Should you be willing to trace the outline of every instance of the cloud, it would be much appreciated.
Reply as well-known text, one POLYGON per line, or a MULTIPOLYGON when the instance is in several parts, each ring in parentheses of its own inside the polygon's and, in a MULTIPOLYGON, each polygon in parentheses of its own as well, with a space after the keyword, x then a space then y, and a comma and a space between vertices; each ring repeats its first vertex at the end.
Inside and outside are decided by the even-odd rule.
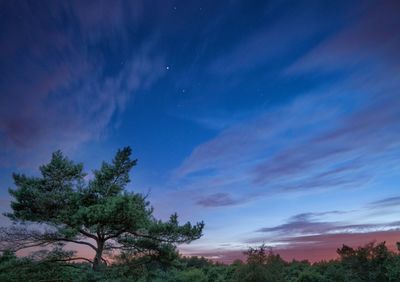
POLYGON ((400 206, 400 196, 393 196, 395 197, 390 197, 374 201, 368 204, 368 206, 376 208, 383 208, 387 207, 400 206))
MULTIPOLYGON (((300 191, 319 191, 329 189, 361 188, 396 170, 400 156, 400 99, 398 94, 399 82, 398 68, 400 64, 397 56, 389 57, 387 52, 400 48, 400 39, 395 31, 399 25, 399 21, 389 4, 382 12, 374 6, 366 6, 350 25, 343 26, 339 31, 332 33, 294 62, 290 70, 283 70, 282 75, 291 78, 309 74, 311 70, 322 75, 331 73, 332 67, 327 68, 331 63, 339 73, 329 85, 318 85, 312 90, 281 103, 257 110, 255 116, 234 123, 224 122, 230 126, 224 128, 213 138, 197 146, 176 170, 175 179, 185 190, 200 191, 205 195, 228 192, 241 201, 227 201, 231 205, 277 193, 290 193, 300 191), (363 57, 354 65, 351 56, 359 57, 358 43, 365 49, 363 57), (377 40, 382 32, 387 41, 377 40), (352 37, 358 44, 346 44, 352 37), (319 66, 328 66, 321 70, 319 66), (334 50, 341 52, 338 56, 334 50)), ((246 48, 238 46, 235 54, 244 53, 246 48)))
POLYGON ((232 205, 238 203, 238 201, 233 199, 228 193, 217 193, 201 198, 195 203, 205 207, 210 207, 225 206, 232 205))
MULTIPOLYGON (((333 214, 339 214, 344 212, 334 211, 333 212, 315 213, 304 213, 296 215, 290 218, 287 223, 271 227, 267 227, 257 230, 258 232, 271 233, 275 233, 278 235, 283 235, 287 238, 308 235, 335 234, 340 233, 364 233, 380 231, 396 230, 400 228, 400 221, 381 223, 349 224, 348 223, 317 220, 322 216, 333 214)), ((282 240, 278 239, 276 240, 280 241, 282 240)))
POLYGON ((375 69, 387 67, 386 62, 399 63, 399 57, 397 54, 397 49, 400 43, 400 37, 397 32, 400 27, 400 20, 397 13, 399 6, 399 1, 391 0, 383 3, 372 2, 361 5, 350 15, 355 19, 352 25, 343 26, 339 32, 323 41, 290 67, 288 68, 287 72, 298 73, 324 71, 342 71, 343 69, 356 68, 367 65, 375 69), (382 66, 379 62, 383 62, 382 66))
POLYGON ((296 215, 289 219, 288 223, 272 227, 267 227, 259 229, 258 232, 276 232, 284 234, 305 234, 320 233, 328 231, 335 227, 335 224, 330 222, 323 222, 313 221, 312 218, 322 215, 333 213, 339 213, 337 212, 330 212, 326 213, 304 213, 296 215))
MULTIPOLYGON (((203 189, 205 193, 222 193, 228 189, 232 193, 245 193, 244 198, 260 195, 261 187, 265 194, 279 192, 304 191, 350 187, 361 187, 381 173, 389 172, 385 167, 395 168, 399 147, 399 99, 391 92, 363 103, 358 95, 353 96, 334 88, 328 92, 301 96, 287 105, 272 109, 258 117, 238 123, 222 131, 214 138, 196 147, 176 171, 176 177, 188 189, 203 189), (352 106, 353 102, 361 104, 352 106)), ((366 92, 362 95, 374 97, 375 93, 366 92)))
POLYGON ((373 104, 364 106, 366 107, 357 111, 342 119, 336 128, 312 138, 306 142, 283 151, 270 160, 268 160, 258 166, 255 171, 257 175, 256 181, 266 181, 271 177, 283 177, 286 175, 306 171, 324 162, 341 160, 345 165, 323 173, 318 175, 319 178, 324 178, 331 177, 330 172, 334 172, 336 175, 342 174, 347 170, 359 170, 361 165, 366 166, 370 158, 382 157, 385 155, 385 151, 390 152, 392 148, 398 148, 399 144, 398 140, 400 129, 397 121, 400 119, 400 99, 394 95, 394 92, 390 92, 381 98, 376 98, 373 104))
POLYGON ((5 18, 3 24, 2 41, 6 43, 1 50, 2 61, 0 68, 3 77, 0 87, 3 93, 0 97, 0 153, 1 159, 0 166, 24 165, 28 162, 35 163, 45 155, 56 149, 71 150, 90 140, 96 140, 105 134, 125 110, 126 105, 138 91, 147 90, 163 73, 163 58, 154 52, 156 39, 150 37, 136 43, 131 50, 119 50, 121 43, 129 40, 127 29, 130 20, 129 15, 125 12, 123 3, 110 3, 106 1, 94 3, 76 1, 57 5, 52 2, 47 6, 36 7, 25 2, 2 3, 5 18), (17 14, 19 18, 9 18, 17 14))
MULTIPOLYGON (((263 27, 242 36, 243 39, 238 43, 228 47, 224 54, 216 59, 209 67, 211 73, 223 76, 227 76, 238 75, 238 79, 249 70, 253 70, 257 68, 263 68, 267 65, 270 69, 276 67, 277 58, 285 57, 291 51, 293 46, 297 46, 301 49, 305 42, 313 40, 320 35, 321 31, 331 26, 333 23, 325 19, 321 21, 321 12, 327 8, 317 3, 305 5, 298 3, 291 3, 291 9, 286 8, 284 3, 277 1, 271 1, 266 7, 264 12, 267 16, 263 18, 265 22, 263 27), (272 16, 279 13, 279 17, 272 16)), ((340 17, 339 11, 336 16, 340 17)))

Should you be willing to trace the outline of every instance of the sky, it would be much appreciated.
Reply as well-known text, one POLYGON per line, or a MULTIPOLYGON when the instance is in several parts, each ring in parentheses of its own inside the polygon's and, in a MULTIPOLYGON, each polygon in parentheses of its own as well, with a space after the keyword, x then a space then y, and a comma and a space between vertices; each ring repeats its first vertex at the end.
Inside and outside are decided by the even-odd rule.
MULTIPOLYGON (((336 257, 336 250, 343 244, 358 246, 374 240, 385 241, 391 248, 400 237, 400 69, 400 1, 233 1, 17 1, 0 1, 0 212, 9 211, 8 187, 13 187, 12 171, 36 176, 39 165, 47 163, 53 151, 60 149, 73 160, 84 163, 87 172, 98 167, 103 160, 110 160, 119 147, 131 146, 139 164, 132 171, 129 191, 148 193, 158 218, 166 219, 172 212, 178 212, 181 221, 205 221, 204 236, 191 244, 179 246, 183 254, 200 255, 226 262, 243 257, 243 250, 264 243, 287 259, 307 259, 314 261, 336 257)), ((1 216, 0 224, 8 225, 7 219, 1 216)))

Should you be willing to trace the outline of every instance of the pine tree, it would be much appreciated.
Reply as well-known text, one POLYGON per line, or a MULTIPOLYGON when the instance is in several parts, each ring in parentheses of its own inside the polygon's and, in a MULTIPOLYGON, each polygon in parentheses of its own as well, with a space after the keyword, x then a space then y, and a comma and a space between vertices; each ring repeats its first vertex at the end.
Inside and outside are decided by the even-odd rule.
MULTIPOLYGON (((103 162, 100 169, 93 171, 94 176, 92 180, 85 180, 86 175, 83 171, 83 165, 72 162, 59 151, 53 153, 50 163, 40 167, 41 177, 29 177, 23 174, 12 174, 16 188, 8 190, 14 199, 11 204, 12 212, 5 215, 17 224, 25 223, 6 228, 2 228, 0 238, 4 248, 15 250, 36 246, 54 246, 58 248, 65 243, 72 243, 86 246, 92 249, 95 255, 93 259, 84 258, 92 263, 93 269, 97 270, 106 261, 104 256, 105 252, 114 250, 136 256, 148 256, 157 257, 168 251, 175 250, 175 245, 181 243, 188 243, 201 237, 204 223, 200 222, 194 225, 189 222, 179 226, 177 214, 173 214, 168 221, 164 222, 156 219, 152 216, 153 210, 145 196, 137 193, 127 191, 126 186, 130 182, 129 173, 137 161, 131 159, 131 149, 127 147, 118 151, 112 163, 103 162)), ((68 259, 78 259, 72 256, 68 259)))

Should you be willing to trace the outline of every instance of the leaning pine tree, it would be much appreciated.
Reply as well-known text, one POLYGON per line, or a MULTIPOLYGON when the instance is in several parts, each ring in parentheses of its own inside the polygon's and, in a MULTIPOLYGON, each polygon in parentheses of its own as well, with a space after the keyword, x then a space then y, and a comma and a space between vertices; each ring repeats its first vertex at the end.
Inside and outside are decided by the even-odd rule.
POLYGON ((53 153, 50 163, 40 167, 41 177, 29 177, 22 174, 13 174, 16 188, 8 190, 15 200, 11 203, 12 213, 5 214, 15 223, 13 227, 3 228, 0 233, 0 239, 2 247, 16 251, 25 248, 41 246, 54 246, 59 253, 69 254, 65 260, 84 259, 91 262, 93 269, 98 270, 100 265, 107 263, 104 254, 113 250, 136 257, 150 256, 156 257, 171 250, 175 250, 175 244, 188 243, 201 237, 204 223, 178 225, 177 214, 172 215, 166 223, 154 218, 152 214, 153 210, 144 196, 140 194, 127 191, 126 187, 129 182, 129 172, 136 164, 136 160, 131 160, 131 149, 128 147, 118 151, 112 163, 103 163, 100 169, 93 172, 94 178, 86 182, 82 164, 76 164, 64 156, 60 151, 53 153), (94 251, 94 259, 74 257, 72 253, 63 251, 62 246, 67 243, 72 243, 87 246, 94 251))

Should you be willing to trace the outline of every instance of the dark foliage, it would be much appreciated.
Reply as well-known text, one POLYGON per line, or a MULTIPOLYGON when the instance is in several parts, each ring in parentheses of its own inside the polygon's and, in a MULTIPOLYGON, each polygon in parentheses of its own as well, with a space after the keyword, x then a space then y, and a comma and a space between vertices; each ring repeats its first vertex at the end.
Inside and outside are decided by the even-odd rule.
POLYGON ((388 250, 384 243, 377 244, 371 243, 365 246, 354 249, 345 245, 337 251, 340 259, 311 264, 307 261, 298 261, 286 262, 264 246, 249 249, 246 253, 248 257, 246 263, 234 263, 230 265, 215 263, 201 257, 182 257, 178 255, 174 257, 168 257, 164 262, 143 257, 124 257, 99 271, 93 271, 89 263, 76 263, 48 260, 48 256, 60 255, 51 253, 44 257, 26 258, 17 258, 13 252, 7 251, 0 256, 0 281, 122 281, 191 282, 256 281, 319 282, 391 282, 400 281, 400 255, 388 250))

